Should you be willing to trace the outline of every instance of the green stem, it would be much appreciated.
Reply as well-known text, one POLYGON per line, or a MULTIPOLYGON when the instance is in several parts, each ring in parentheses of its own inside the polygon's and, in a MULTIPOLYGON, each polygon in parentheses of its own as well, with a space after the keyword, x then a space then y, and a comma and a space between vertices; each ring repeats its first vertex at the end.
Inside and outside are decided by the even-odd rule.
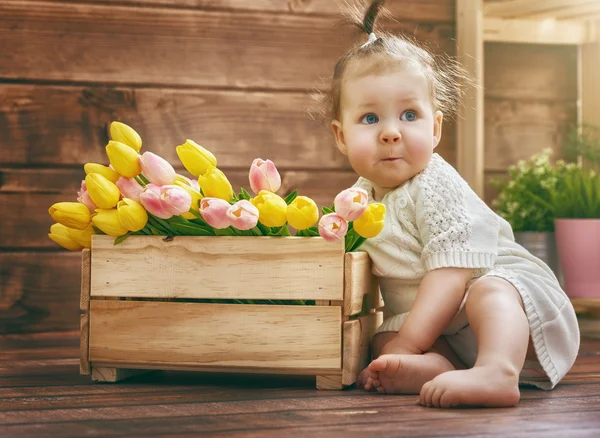
POLYGON ((135 180, 143 187, 146 187, 146 184, 140 177, 141 174, 137 176, 135 176, 135 180))

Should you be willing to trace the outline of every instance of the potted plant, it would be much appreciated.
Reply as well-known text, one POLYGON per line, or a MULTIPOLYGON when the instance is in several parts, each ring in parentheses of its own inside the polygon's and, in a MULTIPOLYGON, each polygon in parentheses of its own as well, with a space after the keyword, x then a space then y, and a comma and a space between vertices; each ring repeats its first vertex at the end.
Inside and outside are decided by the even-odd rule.
POLYGON ((554 216, 550 200, 565 166, 554 168, 550 162, 551 149, 547 149, 526 160, 522 160, 508 169, 508 179, 500 178, 492 180, 492 184, 499 192, 497 197, 492 204, 498 214, 510 223, 514 232, 516 241, 537 257, 543 260, 560 279, 560 267, 558 261, 554 231, 554 216))

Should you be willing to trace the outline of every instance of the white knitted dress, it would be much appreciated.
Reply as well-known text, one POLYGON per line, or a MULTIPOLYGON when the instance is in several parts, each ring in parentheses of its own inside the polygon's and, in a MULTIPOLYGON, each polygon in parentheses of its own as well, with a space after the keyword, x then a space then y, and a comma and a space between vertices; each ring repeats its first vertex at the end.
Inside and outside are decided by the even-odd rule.
MULTIPOLYGON (((521 373, 521 383, 533 384, 543 389, 552 389, 564 376, 574 363, 579 347, 579 331, 576 317, 572 306, 553 273, 544 263, 515 242, 510 225, 490 209, 471 189, 455 170, 438 155, 434 154, 427 168, 403 185, 386 194, 381 201, 387 207, 384 230, 376 237, 367 240, 362 248, 373 259, 373 272, 379 279, 388 317, 378 331, 397 331, 414 302, 419 284, 427 271, 444 267, 472 268, 474 273, 472 282, 483 276, 496 276, 509 281, 521 295, 529 323, 531 336, 539 363, 528 365, 539 368, 539 372, 521 373)), ((463 323, 457 318, 444 333, 449 343, 468 366, 474 365, 477 352, 476 340, 463 315, 463 323)), ((363 177, 354 185, 364 188, 373 202, 373 185, 363 177)))

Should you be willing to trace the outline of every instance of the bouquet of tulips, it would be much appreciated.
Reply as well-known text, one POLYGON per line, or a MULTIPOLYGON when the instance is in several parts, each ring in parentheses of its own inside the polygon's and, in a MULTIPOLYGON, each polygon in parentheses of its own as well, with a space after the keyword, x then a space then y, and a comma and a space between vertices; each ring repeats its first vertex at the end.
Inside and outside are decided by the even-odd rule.
POLYGON ((120 122, 113 122, 110 127, 111 139, 105 147, 110 166, 87 162, 84 167, 85 175, 76 202, 59 202, 50 207, 49 212, 56 223, 50 227, 49 238, 71 251, 90 247, 92 234, 103 234, 114 236, 116 245, 131 235, 198 236, 291 236, 290 227, 296 230, 295 236, 320 236, 329 242, 345 239, 346 251, 355 251, 368 238, 376 236, 384 226, 385 205, 377 203, 369 203, 366 191, 360 188, 345 189, 337 195, 331 208, 322 207, 323 214, 319 220, 319 209, 313 200, 304 196, 297 196, 297 190, 283 198, 276 194, 281 185, 281 177, 272 161, 258 158, 253 161, 249 173, 250 188, 255 194, 254 198, 243 188, 236 194, 226 176, 217 166, 217 160, 211 152, 189 139, 175 149, 184 167, 194 178, 178 174, 170 163, 154 153, 147 151, 140 154, 142 139, 134 129, 120 122))

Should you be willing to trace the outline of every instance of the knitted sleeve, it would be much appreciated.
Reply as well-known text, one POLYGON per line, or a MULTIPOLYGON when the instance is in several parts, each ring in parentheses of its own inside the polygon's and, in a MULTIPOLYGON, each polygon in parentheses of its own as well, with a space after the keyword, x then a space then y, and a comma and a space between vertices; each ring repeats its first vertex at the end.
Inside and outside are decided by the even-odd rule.
POLYGON ((421 259, 427 271, 445 267, 472 268, 492 268, 496 259, 500 223, 497 215, 477 196, 460 176, 455 169, 438 156, 434 156, 426 169, 416 177, 414 182, 417 187, 416 204, 416 221, 423 246, 421 259))

